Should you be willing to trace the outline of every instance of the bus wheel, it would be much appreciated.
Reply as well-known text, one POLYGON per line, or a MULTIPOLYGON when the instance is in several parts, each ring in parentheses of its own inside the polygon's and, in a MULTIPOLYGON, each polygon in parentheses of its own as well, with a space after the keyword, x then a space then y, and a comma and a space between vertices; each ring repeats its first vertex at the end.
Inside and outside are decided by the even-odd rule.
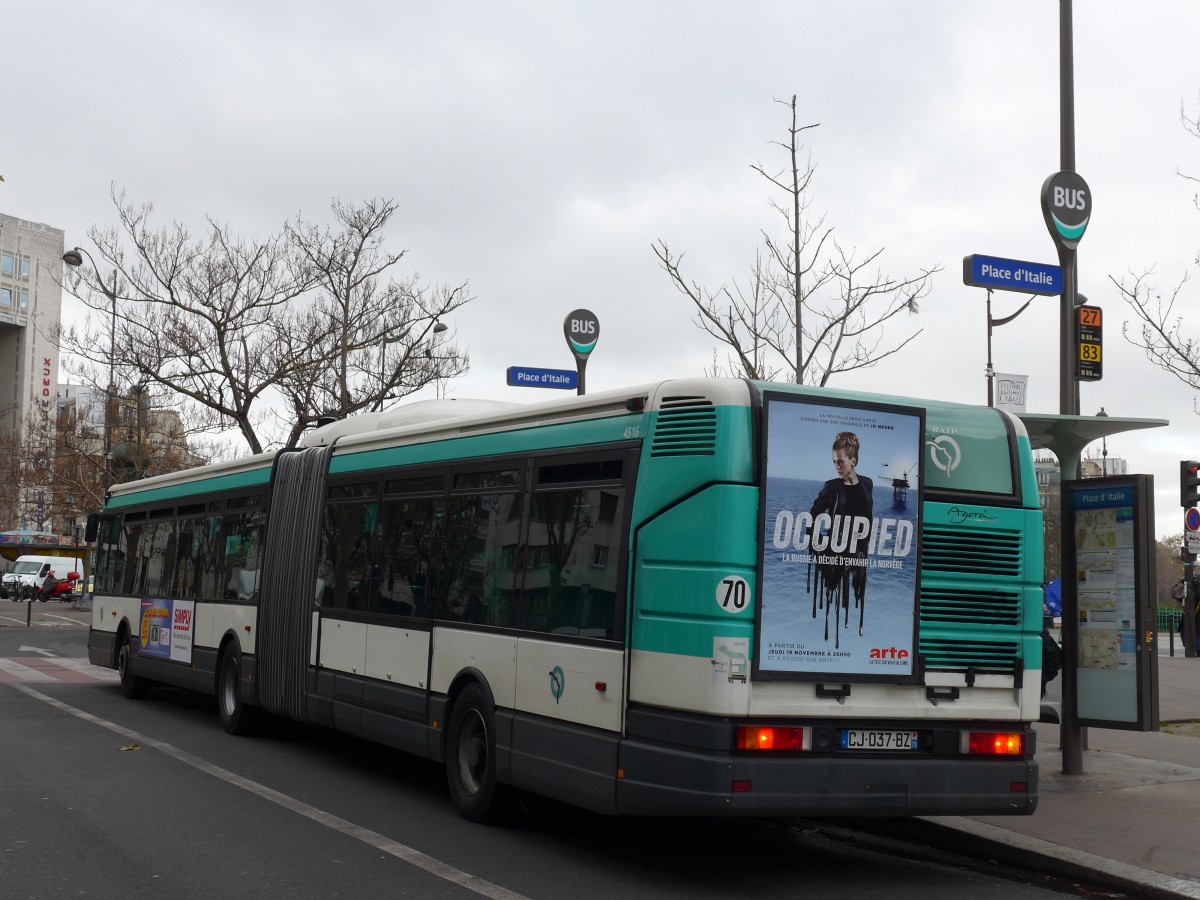
POLYGON ((126 632, 117 652, 117 666, 122 694, 129 699, 143 699, 149 695, 149 684, 147 680, 133 674, 131 668, 133 653, 130 634, 126 632))
POLYGON ((253 720, 253 711, 243 701, 240 688, 240 655, 236 647, 230 645, 223 654, 218 668, 217 691, 217 704, 222 725, 228 734, 243 735, 252 731, 253 720))
POLYGON ((473 822, 491 821, 499 818, 506 809, 509 790, 497 782, 494 712, 482 688, 477 684, 469 684, 460 694, 454 705, 448 725, 446 763, 448 784, 453 803, 462 817, 473 822))

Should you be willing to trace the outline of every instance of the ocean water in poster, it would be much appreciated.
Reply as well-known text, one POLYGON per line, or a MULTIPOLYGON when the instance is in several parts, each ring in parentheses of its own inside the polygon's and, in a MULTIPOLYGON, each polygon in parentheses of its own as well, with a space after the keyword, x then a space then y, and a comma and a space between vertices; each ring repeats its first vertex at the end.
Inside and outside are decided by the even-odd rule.
POLYGON ((762 557, 763 572, 756 668, 763 673, 907 678, 913 674, 923 421, 919 413, 888 408, 832 405, 772 398, 768 401, 766 479, 762 557))

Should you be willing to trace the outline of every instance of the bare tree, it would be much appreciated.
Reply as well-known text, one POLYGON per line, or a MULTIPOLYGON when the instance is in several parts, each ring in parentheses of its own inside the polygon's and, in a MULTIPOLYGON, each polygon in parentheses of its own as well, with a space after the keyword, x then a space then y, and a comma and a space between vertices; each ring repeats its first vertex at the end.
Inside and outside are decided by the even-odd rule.
POLYGON ((308 271, 319 294, 313 305, 290 311, 275 321, 274 336, 280 358, 287 361, 277 387, 286 399, 291 418, 287 445, 294 445, 302 431, 324 414, 345 415, 381 407, 429 384, 464 374, 470 362, 467 355, 442 336, 440 319, 470 301, 466 286, 425 288, 417 275, 397 282, 388 274, 406 254, 385 251, 383 231, 396 210, 394 202, 377 198, 358 207, 335 201, 332 210, 341 230, 320 229, 297 218, 284 232, 308 271))
MULTIPOLYGON (((1139 320, 1133 328, 1128 320, 1122 324, 1122 333, 1129 342, 1143 350, 1149 360, 1194 390, 1200 389, 1200 340, 1185 333, 1182 308, 1183 291, 1189 279, 1185 272, 1165 296, 1154 284, 1155 269, 1148 268, 1140 272, 1131 269, 1125 277, 1108 276, 1139 320)), ((1180 116, 1184 129, 1200 139, 1200 116, 1190 117, 1181 105, 1180 116)), ((1200 179, 1176 170, 1182 178, 1194 182, 1200 179)), ((1200 196, 1193 194, 1193 201, 1200 209, 1200 196)), ((1192 260, 1200 266, 1200 253, 1192 260)))
POLYGON ((1159 606, 1179 608, 1172 598, 1171 588, 1184 577, 1185 572, 1180 555, 1180 550, 1183 546, 1185 538, 1183 533, 1160 537, 1155 543, 1156 601, 1159 606))
POLYGON ((26 449, 23 430, 19 428, 10 431, 0 432, 0 524, 0 528, 18 528, 27 519, 25 482, 26 468, 26 449))
POLYGON ((175 410, 161 410, 144 386, 136 386, 125 395, 112 398, 96 394, 85 403, 95 402, 97 409, 81 408, 79 401, 58 404, 57 410, 32 409, 19 434, 0 438, 0 511, 6 511, 5 521, 35 523, 35 527, 66 534, 88 514, 102 510, 109 487, 115 483, 167 473, 209 462, 216 445, 190 442, 181 418, 175 410), (114 413, 108 442, 99 426, 100 407, 111 401, 114 413))
POLYGON ((151 203, 136 207, 114 192, 119 225, 88 231, 97 252, 96 264, 76 268, 73 292, 96 313, 96 319, 63 331, 60 345, 94 378, 108 366, 116 382, 153 385, 179 399, 189 418, 208 433, 235 428, 253 454, 266 448, 281 405, 289 410, 284 444, 294 445, 302 430, 322 414, 344 416, 464 371, 468 360, 451 342, 402 344, 405 333, 415 341, 432 332, 436 318, 470 301, 463 284, 452 292, 422 291, 414 280, 395 282, 387 274, 405 255, 383 252, 382 231, 396 208, 390 201, 370 201, 361 207, 335 202, 332 209, 341 231, 322 230, 298 218, 264 241, 240 239, 210 217, 205 235, 196 238, 179 222, 161 230, 150 226, 151 203), (366 365, 374 347, 387 363, 389 345, 412 347, 424 362, 402 367, 391 348, 391 378, 366 365))
POLYGON ((106 488, 104 456, 97 441, 92 442, 96 453, 80 452, 80 431, 75 428, 75 423, 42 408, 34 408, 27 414, 22 427, 17 432, 0 437, 0 514, 9 528, 28 527, 57 534, 70 534, 70 528, 89 512, 97 511, 102 507, 106 488))
MULTIPOLYGON (((757 254, 746 286, 734 282, 712 291, 687 278, 682 269, 683 254, 673 252, 662 239, 651 247, 676 287, 695 306, 695 323, 728 348, 727 373, 759 379, 823 385, 834 375, 872 366, 903 348, 920 333, 920 329, 894 344, 883 344, 883 326, 902 312, 916 314, 939 266, 923 269, 919 275, 898 279, 885 276, 877 269, 883 248, 862 256, 840 243, 824 216, 811 216, 809 187, 816 170, 809 159, 801 163, 801 134, 817 125, 798 125, 796 96, 776 101, 790 109, 791 122, 786 142, 771 142, 785 151, 790 164, 777 172, 757 163, 751 167, 783 196, 785 203, 772 198, 772 206, 787 226, 782 241, 763 229, 764 249, 757 254)), ((724 369, 714 361, 713 375, 724 369)))
POLYGON ((1134 328, 1128 320, 1122 324, 1122 333, 1129 342, 1143 350, 1149 360, 1193 389, 1200 389, 1200 342, 1184 333, 1183 312, 1175 310, 1188 279, 1186 272, 1165 298, 1153 285, 1154 269, 1147 269, 1139 274, 1131 270, 1127 278, 1109 278, 1141 322, 1134 328))

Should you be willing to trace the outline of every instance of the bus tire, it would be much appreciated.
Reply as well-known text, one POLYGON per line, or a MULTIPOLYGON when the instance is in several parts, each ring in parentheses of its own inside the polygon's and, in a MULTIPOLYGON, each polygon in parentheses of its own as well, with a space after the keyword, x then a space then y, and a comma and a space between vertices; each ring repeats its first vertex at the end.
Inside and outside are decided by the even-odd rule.
POLYGON ((447 779, 452 801, 461 817, 474 822, 496 821, 506 813, 511 790, 497 781, 496 736, 494 711, 483 688, 477 682, 464 687, 454 704, 448 725, 446 761, 447 779))
POLYGON ((222 654, 219 666, 216 688, 217 704, 222 725, 227 733, 235 735, 249 734, 252 730, 254 722, 254 712, 242 699, 240 687, 240 654, 237 648, 231 644, 222 654))
POLYGON ((130 633, 126 630, 118 647, 116 665, 119 676, 122 695, 128 699, 140 700, 148 697, 150 684, 147 680, 136 675, 132 671, 133 650, 130 633))

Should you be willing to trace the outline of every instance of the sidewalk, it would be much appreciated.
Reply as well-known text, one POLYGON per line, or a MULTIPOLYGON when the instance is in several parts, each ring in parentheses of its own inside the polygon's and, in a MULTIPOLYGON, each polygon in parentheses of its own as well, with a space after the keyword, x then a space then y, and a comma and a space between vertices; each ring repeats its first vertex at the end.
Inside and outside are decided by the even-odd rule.
MULTIPOLYGON (((1174 658, 1167 655, 1167 634, 1160 634, 1159 685, 1161 732, 1145 733, 1087 727, 1082 776, 1063 776, 1059 726, 1038 723, 1039 807, 1031 817, 928 817, 926 822, 969 839, 989 841, 988 853, 1003 862, 1092 883, 1104 883, 1133 897, 1200 898, 1200 659, 1186 659, 1177 639, 1174 658)), ((1048 699, 1058 699, 1057 679, 1048 692, 1048 699)))

